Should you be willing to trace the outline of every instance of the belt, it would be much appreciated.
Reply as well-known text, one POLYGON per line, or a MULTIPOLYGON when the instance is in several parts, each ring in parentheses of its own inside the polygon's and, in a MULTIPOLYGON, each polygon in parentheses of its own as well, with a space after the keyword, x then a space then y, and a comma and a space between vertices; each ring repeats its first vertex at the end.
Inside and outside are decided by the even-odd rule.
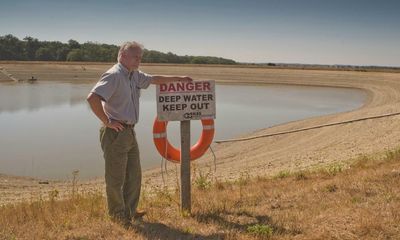
POLYGON ((120 123, 123 127, 128 128, 134 128, 135 124, 128 124, 124 122, 119 120, 111 119, 112 121, 116 121, 120 123))
POLYGON ((128 124, 121 122, 120 123, 126 128, 134 128, 135 124, 128 124))

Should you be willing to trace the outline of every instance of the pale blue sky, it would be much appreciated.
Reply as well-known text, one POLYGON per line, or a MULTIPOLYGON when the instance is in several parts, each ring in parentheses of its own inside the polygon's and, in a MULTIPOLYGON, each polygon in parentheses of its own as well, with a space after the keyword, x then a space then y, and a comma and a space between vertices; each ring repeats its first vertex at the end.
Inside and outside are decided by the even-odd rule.
POLYGON ((9 0, 0 0, 0 35, 12 34, 20 38, 30 36, 43 40, 57 40, 65 42, 72 38, 81 42, 91 41, 103 43, 119 44, 128 40, 136 40, 144 44, 146 48, 165 52, 170 51, 180 55, 205 55, 226 57, 242 62, 268 62, 365 65, 400 66, 400 1, 388 0, 375 1, 365 0, 267 0, 261 1, 215 0, 191 1, 187 0, 153 1, 130 1, 72 0, 68 1, 46 0, 27 1, 9 0))

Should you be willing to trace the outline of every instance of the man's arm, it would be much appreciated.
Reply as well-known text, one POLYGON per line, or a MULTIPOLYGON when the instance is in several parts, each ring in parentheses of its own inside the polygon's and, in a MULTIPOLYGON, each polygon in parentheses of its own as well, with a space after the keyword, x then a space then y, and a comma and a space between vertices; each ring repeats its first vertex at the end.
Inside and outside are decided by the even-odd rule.
POLYGON ((94 114, 103 122, 105 126, 113 129, 117 131, 117 132, 124 129, 124 128, 121 123, 120 123, 116 121, 110 121, 105 113, 101 102, 102 98, 98 95, 94 93, 90 93, 87 98, 87 100, 94 114))
POLYGON ((152 75, 152 80, 149 82, 152 84, 161 84, 173 82, 189 82, 193 81, 193 79, 187 76, 170 76, 154 75, 153 77, 152 75))

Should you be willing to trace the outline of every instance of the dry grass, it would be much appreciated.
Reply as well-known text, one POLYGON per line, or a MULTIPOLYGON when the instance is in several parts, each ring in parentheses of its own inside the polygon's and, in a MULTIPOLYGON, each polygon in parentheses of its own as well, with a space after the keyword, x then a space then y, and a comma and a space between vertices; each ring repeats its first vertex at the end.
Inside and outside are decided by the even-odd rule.
POLYGON ((106 214, 106 202, 101 193, 80 193, 63 200, 59 199, 57 191, 47 196, 50 200, 39 200, 0 207, 0 239, 395 239, 400 237, 400 189, 398 185, 400 178, 400 151, 387 152, 383 159, 374 159, 367 157, 361 157, 349 165, 336 164, 317 170, 292 173, 283 172, 272 178, 251 178, 248 174, 244 174, 234 182, 227 183, 213 180, 211 185, 207 184, 210 180, 204 174, 193 183, 193 208, 191 216, 182 216, 179 212, 179 198, 177 191, 171 192, 161 188, 144 189, 140 206, 149 212, 143 221, 133 230, 127 230, 110 221, 106 214))

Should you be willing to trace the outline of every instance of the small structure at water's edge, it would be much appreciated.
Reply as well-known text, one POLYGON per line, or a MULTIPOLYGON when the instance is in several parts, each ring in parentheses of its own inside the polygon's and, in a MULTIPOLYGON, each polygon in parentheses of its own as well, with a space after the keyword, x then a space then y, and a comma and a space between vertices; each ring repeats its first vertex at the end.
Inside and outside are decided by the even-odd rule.
POLYGON ((38 79, 33 76, 31 76, 31 78, 26 80, 30 83, 32 83, 38 81, 36 80, 38 79))
POLYGON ((27 80, 17 78, 7 71, 5 68, 1 67, 0 68, 0 73, 2 73, 11 80, 15 82, 24 82, 26 81, 30 83, 36 82, 38 79, 33 76, 30 77, 32 78, 25 79, 27 80))
POLYGON ((21 80, 16 78, 11 74, 6 71, 6 69, 2 68, 0 70, 1 74, 2 73, 11 80, 16 82, 20 82, 21 80))

